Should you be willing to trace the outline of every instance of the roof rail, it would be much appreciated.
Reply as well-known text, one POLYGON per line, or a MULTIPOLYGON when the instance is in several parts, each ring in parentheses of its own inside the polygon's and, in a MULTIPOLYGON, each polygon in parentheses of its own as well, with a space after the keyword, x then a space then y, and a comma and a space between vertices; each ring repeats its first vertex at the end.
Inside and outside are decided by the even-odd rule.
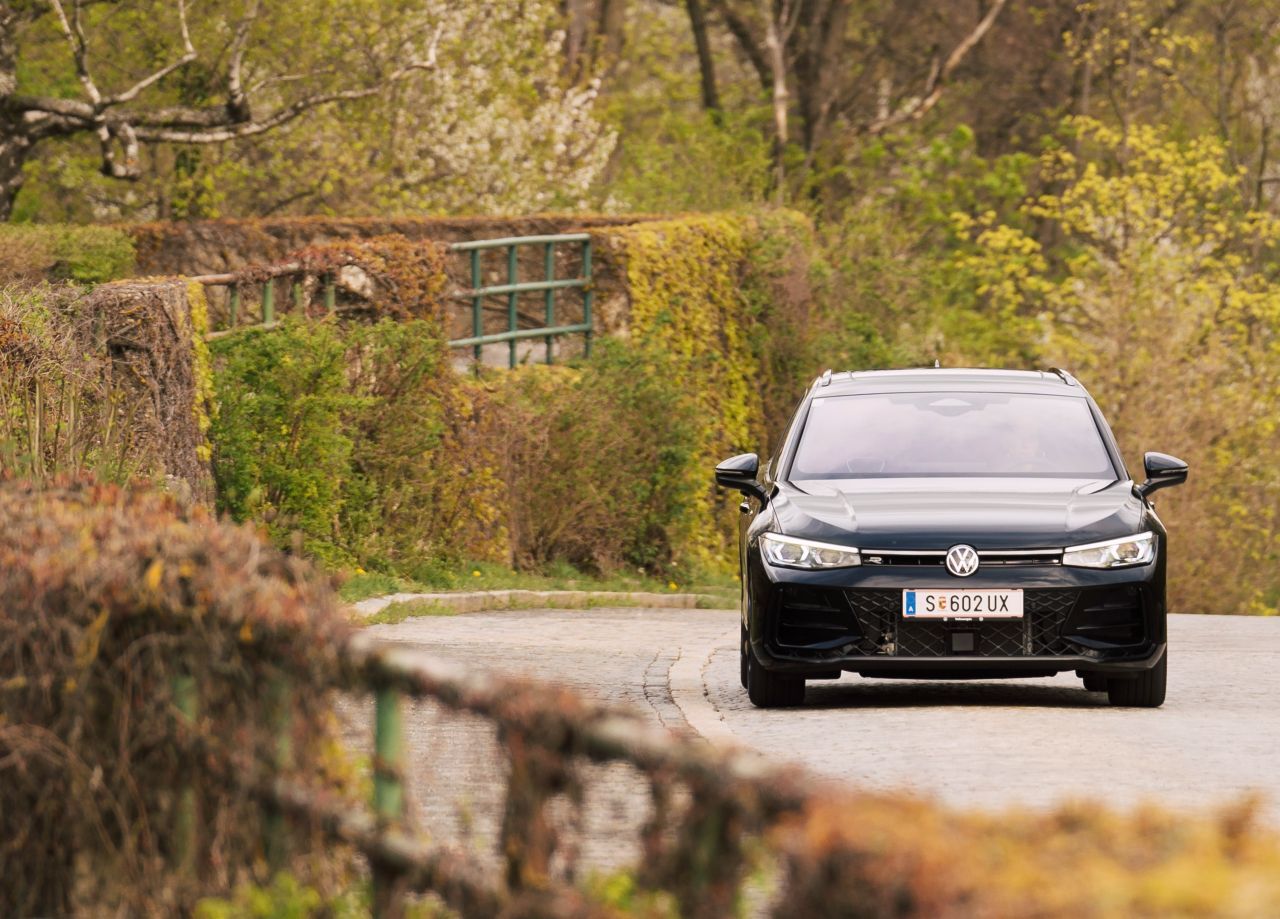
POLYGON ((1074 386, 1078 385, 1074 377, 1066 370, 1054 367, 1049 369, 1049 372, 1054 374, 1061 378, 1066 385, 1070 386, 1074 386))
POLYGON ((831 383, 832 375, 832 369, 827 369, 822 373, 817 382, 817 385, 824 387, 829 385, 831 383))

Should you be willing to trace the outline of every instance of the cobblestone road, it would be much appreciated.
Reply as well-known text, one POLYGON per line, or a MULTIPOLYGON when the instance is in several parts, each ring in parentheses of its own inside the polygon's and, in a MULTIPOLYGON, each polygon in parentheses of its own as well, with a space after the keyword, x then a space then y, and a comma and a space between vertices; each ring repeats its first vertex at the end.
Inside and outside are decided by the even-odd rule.
MULTIPOLYGON (((668 689, 668 673, 686 646, 705 657, 733 614, 722 611, 626 609, 496 612, 410 619, 400 624, 370 627, 369 634, 402 647, 416 647, 433 656, 463 661, 470 665, 561 682, 592 698, 638 708, 672 731, 689 730, 668 689)), ((494 860, 505 789, 504 768, 492 729, 482 719, 458 715, 422 702, 406 710, 410 807, 418 825, 429 830, 439 842, 462 845, 483 857, 494 860)), ((637 833, 648 814, 648 792, 638 773, 626 765, 588 766, 580 841, 585 869, 604 871, 634 862, 638 856, 637 833)), ((343 705, 348 742, 361 751, 371 749, 371 707, 365 702, 343 705)))
POLYGON ((902 788, 930 794, 959 807, 1049 806, 1073 798, 1095 798, 1126 809, 1148 800, 1176 809, 1209 807, 1255 792, 1267 796, 1266 818, 1280 824, 1280 618, 1171 616, 1169 689, 1166 704, 1158 710, 1110 708, 1103 694, 1086 693, 1073 673, 1035 680, 940 683, 870 680, 847 674, 840 680, 810 684, 804 709, 763 711, 752 708, 738 686, 738 660, 733 647, 716 651, 704 675, 710 700, 741 742, 775 755, 791 752, 814 770, 878 789, 902 788))
MULTIPOLYGON (((1085 796, 1126 808, 1151 800, 1173 808, 1203 808, 1256 792, 1266 795, 1265 818, 1280 826, 1280 619, 1172 616, 1169 701, 1159 711, 1110 709, 1101 695, 1086 693, 1073 675, 1037 680, 936 683, 868 680, 849 675, 838 681, 813 683, 802 709, 763 711, 751 707, 738 683, 734 611, 598 609, 575 611, 526 611, 423 618, 370 630, 380 639, 484 667, 560 681, 592 697, 639 707, 670 729, 689 731, 687 719, 776 758, 801 762, 820 773, 876 789, 907 789, 964 808, 1044 807, 1085 796), (674 705, 669 682, 673 664, 686 670, 693 662, 701 676, 701 693, 674 705)), ((409 715, 413 798, 422 823, 441 837, 488 849, 497 834, 503 784, 492 733, 482 722, 417 706, 409 715)), ((636 776, 623 766, 599 770, 587 808, 590 864, 603 869, 630 860, 633 831, 644 818, 647 800, 636 776)))

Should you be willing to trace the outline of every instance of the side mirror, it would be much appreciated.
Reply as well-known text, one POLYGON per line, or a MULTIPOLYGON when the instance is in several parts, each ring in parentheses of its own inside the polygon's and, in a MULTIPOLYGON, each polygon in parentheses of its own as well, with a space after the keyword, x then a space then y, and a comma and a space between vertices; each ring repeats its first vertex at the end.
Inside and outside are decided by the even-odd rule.
POLYGON ((715 483, 722 487, 735 489, 748 496, 757 498, 763 503, 767 503, 768 497, 764 489, 756 480, 759 470, 759 460, 757 454, 749 453, 735 456, 724 461, 715 468, 715 483))
POLYGON ((1147 480, 1138 487, 1138 491, 1145 497, 1159 489, 1184 483, 1188 476, 1188 467, 1187 463, 1173 456, 1156 452, 1147 452, 1144 457, 1144 466, 1147 480))

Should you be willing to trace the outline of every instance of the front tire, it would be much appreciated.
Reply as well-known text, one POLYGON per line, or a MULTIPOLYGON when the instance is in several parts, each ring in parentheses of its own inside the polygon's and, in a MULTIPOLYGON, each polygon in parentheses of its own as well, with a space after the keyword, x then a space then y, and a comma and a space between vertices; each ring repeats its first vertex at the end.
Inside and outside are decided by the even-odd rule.
POLYGON ((740 680, 743 690, 748 688, 749 649, 748 636, 745 625, 740 625, 740 641, 739 645, 740 657, 740 680))
POLYGON ((753 654, 748 651, 745 655, 747 659, 747 690, 750 701, 759 708, 792 707, 803 703, 805 692, 805 682, 803 678, 792 677, 770 672, 763 668, 753 654))
POLYGON ((1167 650, 1156 666, 1132 679, 1109 679, 1107 685, 1108 701, 1113 706, 1157 708, 1164 703, 1166 695, 1167 671, 1167 650))
POLYGON ((1108 681, 1106 677, 1099 674, 1085 674, 1082 676, 1084 689, 1090 692, 1106 692, 1108 689, 1108 681))

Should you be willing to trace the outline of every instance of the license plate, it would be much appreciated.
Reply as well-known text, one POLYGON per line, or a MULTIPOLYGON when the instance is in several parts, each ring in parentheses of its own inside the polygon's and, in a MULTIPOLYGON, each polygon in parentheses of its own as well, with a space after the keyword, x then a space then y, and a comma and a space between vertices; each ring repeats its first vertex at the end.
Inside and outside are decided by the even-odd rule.
POLYGON ((1003 590, 991 590, 915 589, 904 590, 902 610, 904 618, 925 619, 966 619, 1023 618, 1023 591, 1019 589, 1003 590))

